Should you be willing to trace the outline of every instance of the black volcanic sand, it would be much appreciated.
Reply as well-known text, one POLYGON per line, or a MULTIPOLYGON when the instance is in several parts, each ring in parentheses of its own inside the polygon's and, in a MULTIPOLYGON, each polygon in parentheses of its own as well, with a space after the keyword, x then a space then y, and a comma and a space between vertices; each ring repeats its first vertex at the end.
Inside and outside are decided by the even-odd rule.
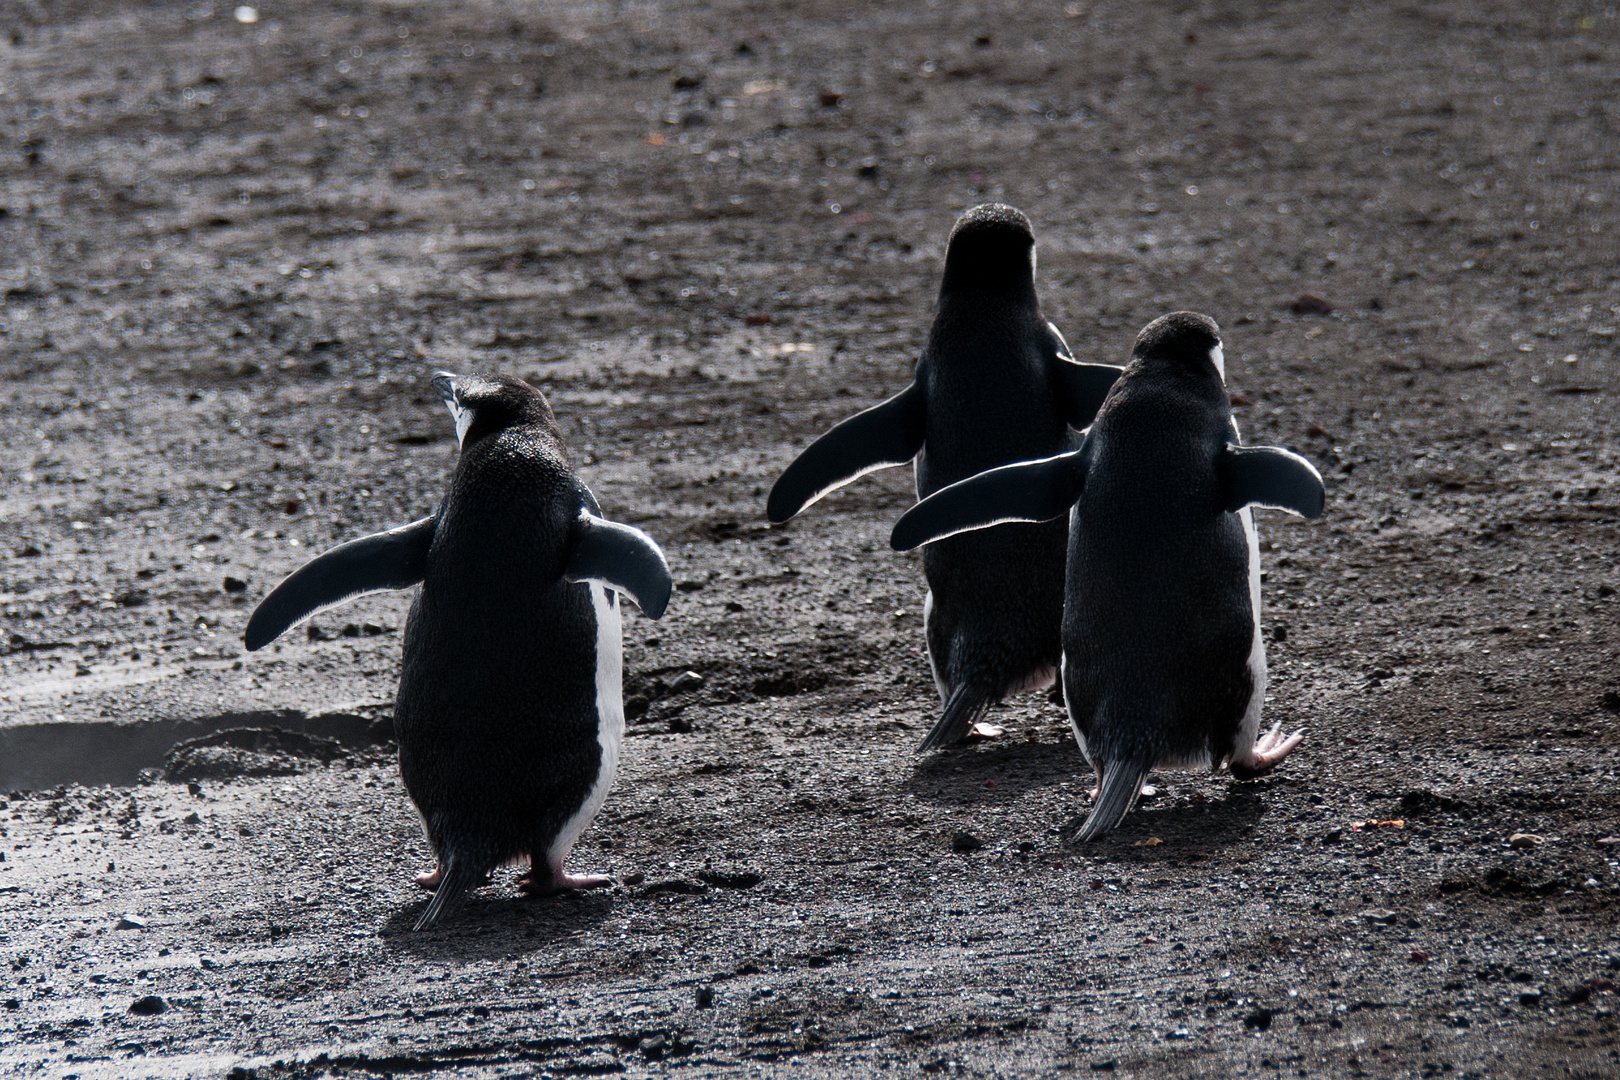
POLYGON ((230 4, 16 0, 0 6, 0 519, 0 979, 0 1074, 28 1077, 686 1074, 1616 1077, 1620 904, 1619 676, 1616 163, 1620 19, 1601 5, 1442 1, 1420 5, 864 4, 269 3, 247 24, 230 4), (1092 782, 1057 704, 1032 694, 995 711, 1005 736, 921 759, 912 752, 938 708, 921 643, 919 560, 888 552, 887 530, 912 497, 903 469, 866 478, 782 529, 763 523, 763 493, 782 466, 828 424, 905 386, 927 327, 947 229, 961 209, 991 199, 1020 205, 1037 225, 1043 302, 1082 360, 1120 362, 1142 323, 1179 307, 1217 316, 1245 436, 1307 452, 1329 478, 1329 511, 1315 524, 1263 514, 1272 719, 1310 729, 1305 746, 1267 781, 1170 774, 1115 835, 1079 850, 1065 844, 1092 782), (455 459, 451 423, 425 381, 432 368, 520 373, 546 389, 603 507, 663 542, 681 589, 662 623, 627 619, 626 689, 632 722, 619 784, 572 865, 615 875, 613 890, 540 901, 519 900, 505 870, 440 931, 408 932, 425 898, 409 879, 431 861, 387 745, 407 595, 367 598, 249 657, 239 637, 251 605, 311 552, 429 511, 455 459))

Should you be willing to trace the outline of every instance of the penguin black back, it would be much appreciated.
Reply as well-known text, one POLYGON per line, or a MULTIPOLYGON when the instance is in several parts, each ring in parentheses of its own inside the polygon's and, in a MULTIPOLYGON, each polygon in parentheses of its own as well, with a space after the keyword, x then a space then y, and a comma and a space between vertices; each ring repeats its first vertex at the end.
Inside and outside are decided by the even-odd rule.
POLYGON ((317 558, 281 583, 253 614, 246 636, 249 649, 260 648, 306 615, 359 593, 423 583, 408 618, 395 716, 403 781, 423 820, 439 866, 417 882, 435 891, 416 928, 430 925, 465 892, 502 864, 527 859, 532 867, 523 887, 542 892, 605 883, 601 876, 572 876, 563 867, 575 841, 600 808, 614 777, 623 730, 619 595, 627 595, 656 620, 671 595, 668 568, 656 544, 639 530, 602 519, 595 499, 574 473, 550 407, 538 391, 514 377, 460 377, 442 373, 432 380, 454 418, 462 452, 446 495, 433 516, 396 530, 349 542, 317 558))
MULTIPOLYGON (((896 398, 843 422, 802 453, 777 481, 766 508, 771 521, 784 521, 832 489, 870 470, 914 460, 919 498, 999 464, 1071 450, 1120 371, 1112 366, 1075 364, 1061 336, 1041 315, 1034 281, 1035 240, 1028 218, 1010 206, 990 204, 963 214, 950 234, 935 317, 912 384, 896 398)), ((958 740, 985 710, 1008 693, 1049 684, 1058 665, 1065 527, 1058 523, 1011 526, 980 535, 958 537, 929 548, 922 561, 930 592, 923 608, 930 663, 945 709, 921 746, 926 750, 958 740)))
POLYGON ((1064 616, 1065 688, 1078 731, 1088 749, 1104 761, 1204 764, 1229 757, 1254 685, 1246 664, 1255 625, 1249 595, 1248 546, 1244 521, 1226 511, 1216 462, 1232 437, 1229 404, 1217 360, 1220 341, 1214 321, 1191 313, 1178 313, 1153 322, 1141 333, 1126 371, 1091 432, 1085 490, 1075 509, 1069 549, 1068 600, 1064 616))

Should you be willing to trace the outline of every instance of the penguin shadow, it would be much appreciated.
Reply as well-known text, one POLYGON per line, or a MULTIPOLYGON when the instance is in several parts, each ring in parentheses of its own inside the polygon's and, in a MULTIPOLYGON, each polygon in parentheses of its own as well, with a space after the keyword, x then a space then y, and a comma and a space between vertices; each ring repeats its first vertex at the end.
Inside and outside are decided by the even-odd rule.
MULTIPOLYGON (((1225 848, 1247 840, 1268 811, 1267 790, 1276 782, 1269 780, 1230 784, 1224 794, 1216 798, 1199 798, 1206 784, 1192 787, 1193 795, 1170 795, 1140 801, 1115 831, 1088 844, 1075 842, 1073 838, 1087 817, 1084 811, 1059 825, 1059 842, 1065 849, 1136 862, 1173 862, 1191 856, 1194 860, 1211 848, 1225 848)), ((1186 787, 1169 777, 1150 777, 1148 782, 1186 787)))
POLYGON ((615 904, 614 889, 581 890, 533 898, 516 893, 508 883, 497 881, 469 894, 432 927, 419 932, 412 929, 431 895, 423 891, 421 899, 403 906, 385 921, 379 935, 388 947, 420 958, 442 960, 476 959, 542 950, 582 932, 609 918, 615 904))
POLYGON ((1071 739, 1054 742, 1013 741, 960 744, 917 761, 904 787, 913 794, 936 804, 955 806, 980 805, 989 799, 1003 801, 1090 775, 1090 768, 1071 739))

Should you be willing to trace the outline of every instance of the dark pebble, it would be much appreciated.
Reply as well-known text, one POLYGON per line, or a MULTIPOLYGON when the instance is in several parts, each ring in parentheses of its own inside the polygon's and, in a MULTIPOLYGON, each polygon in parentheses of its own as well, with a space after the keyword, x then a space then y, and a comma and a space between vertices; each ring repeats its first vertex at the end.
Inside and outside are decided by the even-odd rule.
POLYGON ((1297 315, 1316 315, 1323 316, 1331 314, 1334 309, 1331 303, 1321 296, 1314 293, 1306 292, 1298 295, 1290 305, 1291 312, 1297 315))
POLYGON ((696 989, 695 996, 695 1006, 700 1009, 712 1008, 715 1000, 715 992, 712 986, 701 986, 696 989))
POLYGON ((155 995, 148 995, 137 999, 130 1005, 128 1011, 133 1014, 146 1016, 160 1014, 168 1011, 168 1006, 164 999, 155 995))
POLYGON ((983 841, 967 831, 957 831, 952 834, 950 843, 952 852, 963 853, 972 852, 981 849, 984 845, 983 841))

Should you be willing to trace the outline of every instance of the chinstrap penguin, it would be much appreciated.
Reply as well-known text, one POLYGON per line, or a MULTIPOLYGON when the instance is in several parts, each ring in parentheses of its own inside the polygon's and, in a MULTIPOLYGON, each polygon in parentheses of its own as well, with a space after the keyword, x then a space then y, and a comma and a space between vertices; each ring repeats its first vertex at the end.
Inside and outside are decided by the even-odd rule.
MULTIPOLYGON (((899 395, 838 424, 801 453, 776 482, 766 503, 769 521, 784 522, 833 490, 869 472, 914 461, 918 498, 996 466, 1073 449, 1120 371, 1116 366, 1075 363, 1061 335, 1041 314, 1035 284, 1035 240, 1027 217, 1008 205, 986 204, 963 213, 950 234, 936 314, 912 383, 899 395)), ((1050 686, 1059 666, 1066 523, 1052 522, 1011 525, 930 545, 922 557, 929 590, 923 606, 925 634, 934 681, 945 706, 921 744, 924 752, 961 739, 989 707, 1013 692, 1050 686)))
POLYGON ((431 380, 454 418, 461 453, 447 493, 434 515, 403 527, 343 544, 306 564, 269 594, 250 618, 244 641, 249 651, 261 648, 304 617, 363 593, 422 584, 407 621, 395 717, 403 782, 420 813, 439 866, 416 880, 435 893, 414 928, 426 928, 498 866, 527 859, 531 868, 519 886, 536 893, 606 884, 604 876, 570 874, 563 866, 575 842, 600 809, 614 778, 624 726, 621 690, 622 644, 618 593, 630 598, 652 619, 662 616, 672 588, 662 551, 640 530, 605 520, 594 497, 574 472, 551 409, 540 391, 513 377, 463 377, 441 372, 431 380))
POLYGON ((1280 448, 1241 446, 1224 383, 1224 360, 1218 326, 1206 316, 1180 311, 1157 319, 1141 331, 1126 367, 1077 450, 989 471, 939 492, 908 511, 895 526, 890 543, 900 551, 1000 522, 1069 519, 1062 682, 1073 731, 1100 780, 1094 807, 1076 838, 1088 841, 1114 828, 1133 805, 1151 768, 1228 768, 1241 779, 1270 771, 1302 740, 1303 731, 1283 738, 1278 727, 1258 737, 1267 670, 1260 626, 1260 562, 1250 506, 1260 505, 1314 519, 1326 499, 1320 475, 1306 459, 1280 448))

